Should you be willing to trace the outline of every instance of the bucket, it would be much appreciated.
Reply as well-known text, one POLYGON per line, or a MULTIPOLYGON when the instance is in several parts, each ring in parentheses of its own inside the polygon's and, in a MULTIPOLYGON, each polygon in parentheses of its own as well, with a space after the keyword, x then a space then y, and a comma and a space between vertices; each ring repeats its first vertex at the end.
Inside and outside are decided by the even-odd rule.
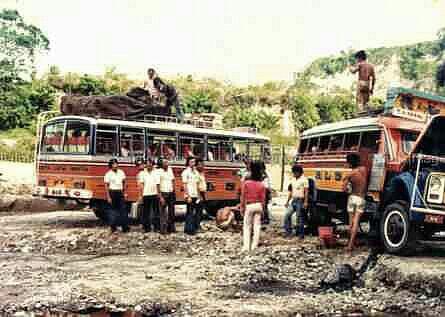
POLYGON ((318 232, 319 236, 320 239, 325 238, 329 238, 333 236, 333 227, 331 226, 322 226, 318 228, 318 232))
POLYGON ((328 226, 324 227, 320 227, 318 228, 319 238, 322 245, 329 248, 335 246, 337 241, 337 238, 334 233, 333 228, 334 227, 328 226))

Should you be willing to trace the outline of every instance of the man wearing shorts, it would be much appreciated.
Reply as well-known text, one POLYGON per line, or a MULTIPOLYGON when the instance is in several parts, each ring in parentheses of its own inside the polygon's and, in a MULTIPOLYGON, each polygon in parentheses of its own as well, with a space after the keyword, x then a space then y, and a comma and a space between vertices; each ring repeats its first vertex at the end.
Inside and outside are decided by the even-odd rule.
POLYGON ((362 113, 364 112, 369 113, 369 100, 371 95, 373 95, 375 84, 376 79, 374 67, 373 65, 367 62, 367 55, 365 51, 360 51, 355 54, 356 64, 350 67, 350 70, 353 74, 358 73, 357 91, 356 100, 359 112, 362 113))
POLYGON ((349 194, 347 206, 347 210, 349 215, 350 231, 350 239, 347 248, 348 252, 353 250, 361 216, 364 212, 365 208, 365 198, 367 186, 367 171, 365 167, 360 165, 360 157, 357 153, 347 154, 347 162, 352 169, 352 171, 343 179, 343 190, 349 194))

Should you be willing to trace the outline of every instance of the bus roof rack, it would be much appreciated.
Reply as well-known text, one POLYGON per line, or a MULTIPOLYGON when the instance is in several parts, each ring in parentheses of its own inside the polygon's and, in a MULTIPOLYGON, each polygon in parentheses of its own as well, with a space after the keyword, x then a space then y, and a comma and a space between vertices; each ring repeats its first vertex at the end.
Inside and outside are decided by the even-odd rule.
MULTIPOLYGON (((177 119, 175 116, 153 115, 145 115, 142 121, 149 123, 155 123, 176 124, 189 125, 194 127, 201 128, 206 128, 223 129, 215 127, 212 121, 201 119, 186 118, 182 120, 177 119)), ((141 120, 136 120, 139 121, 141 120)))

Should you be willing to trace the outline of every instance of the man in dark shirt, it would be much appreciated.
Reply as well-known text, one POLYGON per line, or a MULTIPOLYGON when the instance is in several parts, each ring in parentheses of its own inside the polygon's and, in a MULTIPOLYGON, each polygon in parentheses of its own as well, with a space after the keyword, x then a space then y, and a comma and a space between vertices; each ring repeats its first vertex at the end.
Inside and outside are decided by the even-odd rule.
POLYGON ((166 106, 169 107, 175 107, 176 117, 180 122, 183 120, 184 115, 180 104, 180 100, 176 90, 174 86, 170 84, 167 84, 158 77, 156 77, 153 81, 154 87, 160 91, 166 98, 166 106))
POLYGON ((350 239, 347 248, 348 251, 352 251, 354 247, 356 237, 361 217, 365 210, 365 199, 367 188, 367 171, 365 167, 360 165, 360 156, 355 153, 347 154, 347 162, 353 170, 343 179, 343 190, 349 194, 347 206, 347 210, 349 215, 350 231, 350 239))

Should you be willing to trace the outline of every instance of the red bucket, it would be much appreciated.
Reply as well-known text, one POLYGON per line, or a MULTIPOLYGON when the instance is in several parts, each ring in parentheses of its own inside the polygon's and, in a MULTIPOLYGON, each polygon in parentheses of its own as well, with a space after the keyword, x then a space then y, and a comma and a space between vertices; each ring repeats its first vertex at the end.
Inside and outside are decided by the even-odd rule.
POLYGON ((320 239, 325 238, 329 238, 333 237, 333 227, 331 226, 326 226, 322 227, 319 227, 318 230, 319 237, 320 239))
POLYGON ((319 227, 318 230, 319 233, 319 237, 321 244, 328 248, 331 247, 335 246, 337 241, 336 237, 334 234, 333 227, 319 227))

